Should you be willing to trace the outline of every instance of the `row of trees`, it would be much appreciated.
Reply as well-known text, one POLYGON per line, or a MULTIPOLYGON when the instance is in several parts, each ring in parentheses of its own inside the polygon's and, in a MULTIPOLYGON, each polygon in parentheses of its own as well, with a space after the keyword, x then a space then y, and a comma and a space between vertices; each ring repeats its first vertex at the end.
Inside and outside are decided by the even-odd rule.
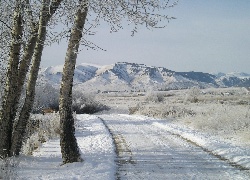
POLYGON ((96 27, 103 21, 107 22, 110 26, 112 32, 119 31, 124 23, 125 18, 129 24, 133 24, 132 35, 136 32, 139 25, 144 25, 148 28, 164 27, 163 20, 169 20, 174 18, 166 16, 166 9, 174 6, 176 3, 169 0, 76 0, 0 0, 0 58, 1 72, 6 71, 6 76, 3 77, 5 82, 0 111, 0 158, 6 158, 15 155, 19 156, 26 127, 34 101, 36 83, 44 46, 50 43, 59 42, 61 38, 68 37, 68 48, 66 53, 61 86, 60 91, 59 106, 61 130, 60 131, 62 159, 64 163, 82 161, 75 137, 74 120, 72 114, 72 94, 73 78, 76 61, 80 45, 83 45, 94 48, 94 45, 82 37, 92 33, 91 29, 96 27), (26 92, 23 104, 20 104, 20 98, 24 88, 26 92), (58 23, 61 29, 54 32, 54 28, 58 23), (17 107, 21 107, 19 112, 17 107))

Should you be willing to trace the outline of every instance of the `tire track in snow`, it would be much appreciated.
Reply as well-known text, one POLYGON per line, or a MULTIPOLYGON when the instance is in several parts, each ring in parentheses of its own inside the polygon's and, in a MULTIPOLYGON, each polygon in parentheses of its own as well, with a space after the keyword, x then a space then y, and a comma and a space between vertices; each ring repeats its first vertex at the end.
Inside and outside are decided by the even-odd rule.
POLYGON ((242 171, 250 170, 249 168, 243 167, 243 166, 231 161, 228 159, 220 155, 216 154, 212 151, 208 150, 210 149, 205 148, 202 146, 191 140, 184 137, 179 134, 177 134, 167 131, 171 134, 182 139, 187 142, 192 144, 200 148, 205 152, 213 156, 214 156, 220 160, 225 162, 229 164, 231 166, 242 171))
POLYGON ((115 134, 112 130, 107 124, 103 118, 99 117, 98 117, 102 122, 108 131, 112 138, 115 150, 116 155, 116 159, 115 162, 117 166, 117 169, 115 175, 117 180, 120 180, 121 178, 121 176, 119 172, 122 171, 122 166, 126 164, 135 164, 135 161, 133 160, 133 156, 132 152, 126 142, 124 138, 121 134, 115 134))
POLYGON ((125 115, 105 115, 100 117, 99 117, 112 136, 115 147, 117 156, 116 160, 117 167, 116 176, 118 180, 123 179, 193 179, 228 179, 232 178, 241 179, 249 176, 243 173, 239 172, 239 168, 236 168, 230 165, 226 162, 217 157, 213 156, 199 147, 184 139, 176 135, 152 125, 153 120, 139 119, 141 118, 125 115))
MULTIPOLYGON (((188 138, 177 132, 173 132, 169 130, 165 129, 164 129, 165 131, 170 133, 170 134, 179 138, 187 142, 188 143, 192 144, 197 147, 201 149, 203 151, 209 154, 210 155, 215 157, 222 161, 226 162, 226 163, 235 168, 240 170, 241 171, 249 171, 250 169, 250 168, 244 166, 240 164, 229 159, 222 155, 220 155, 216 153, 212 150, 201 145, 195 141, 194 141, 189 138, 188 138)), ((247 173, 250 175, 250 172, 247 173)), ((156 124, 155 126, 157 126, 156 124)))

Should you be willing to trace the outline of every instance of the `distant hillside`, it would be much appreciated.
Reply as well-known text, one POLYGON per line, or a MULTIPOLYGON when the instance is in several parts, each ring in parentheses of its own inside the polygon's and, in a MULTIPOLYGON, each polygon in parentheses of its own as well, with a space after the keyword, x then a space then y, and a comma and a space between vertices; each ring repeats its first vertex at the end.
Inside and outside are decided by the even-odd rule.
MULTIPOLYGON (((189 87, 197 86, 201 88, 218 87, 230 87, 234 86, 243 87, 250 87, 250 75, 245 73, 232 73, 226 74, 222 73, 216 74, 212 74, 200 72, 177 72, 169 70, 163 67, 154 67, 141 64, 123 62, 120 62, 110 65, 101 66, 89 64, 81 64, 76 66, 74 78, 74 87, 89 91, 145 91, 150 89, 159 90, 182 89, 191 88, 189 87)), ((50 67, 43 69, 39 72, 39 83, 48 83, 59 88, 62 74, 63 66, 56 66, 54 67, 50 67)))

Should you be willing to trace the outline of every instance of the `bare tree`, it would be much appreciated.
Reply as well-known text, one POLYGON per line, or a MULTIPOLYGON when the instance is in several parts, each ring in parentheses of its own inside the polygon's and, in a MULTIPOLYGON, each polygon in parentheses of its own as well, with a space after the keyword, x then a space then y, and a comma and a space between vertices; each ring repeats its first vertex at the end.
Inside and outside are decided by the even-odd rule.
POLYGON ((32 64, 28 81, 26 91, 26 96, 24 104, 20 113, 18 121, 14 131, 13 136, 11 151, 12 154, 19 155, 21 149, 22 143, 22 138, 19 138, 24 136, 26 124, 30 116, 30 112, 31 112, 34 101, 35 91, 35 87, 38 74, 42 55, 44 44, 46 37, 46 28, 51 16, 55 11, 58 6, 62 0, 58 0, 53 4, 51 10, 50 7, 50 0, 43 0, 43 4, 40 17, 39 24, 38 34, 35 48, 33 56, 32 64))
MULTIPOLYGON (((9 48, 10 54, 6 84, 6 86, 2 106, 0 113, 0 134, 4 141, 1 141, 0 146, 0 156, 4 158, 8 156, 18 155, 20 151, 22 143, 22 139, 27 122, 33 103, 35 86, 43 49, 43 47, 46 35, 46 27, 50 19, 60 4, 62 0, 53 0, 52 2, 49 0, 41 2, 43 5, 41 10, 39 23, 36 23, 33 18, 34 17, 31 9, 29 0, 16 0, 15 11, 13 18, 12 36, 14 40, 18 39, 15 44, 19 43, 19 49, 14 43, 13 48, 9 48), (17 126, 13 129, 14 120, 16 115, 18 104, 21 94, 26 76, 28 71, 32 56, 33 56, 33 60, 29 79, 27 87, 26 100, 19 117, 17 121, 17 126), (26 18, 28 18, 26 26, 32 31, 28 33, 22 29, 24 27, 23 20, 24 12, 28 13, 27 14, 26 18), (27 43, 25 48, 21 50, 21 45, 25 44, 21 35, 24 31, 26 33, 27 43), (16 14, 19 15, 20 22, 14 19, 16 14), (21 62, 20 59, 21 53, 23 55, 21 62), (19 32, 18 36, 14 34, 19 32)), ((1 22, 8 28, 11 27, 4 21, 1 22)))
POLYGON ((126 18, 129 24, 134 24, 132 35, 134 35, 137 31, 137 26, 144 25, 148 28, 152 28, 165 27, 165 24, 160 24, 164 20, 169 20, 174 18, 163 14, 166 9, 174 6, 176 2, 169 6, 170 0, 163 1, 153 0, 102 0, 104 1, 96 0, 78 0, 79 4, 76 11, 73 26, 70 32, 70 37, 67 50, 63 72, 60 93, 60 101, 59 105, 61 130, 60 135, 61 150, 63 159, 63 163, 68 163, 80 161, 82 160, 77 144, 75 136, 74 120, 72 114, 72 94, 73 78, 77 55, 79 50, 79 45, 83 44, 88 47, 92 45, 81 36, 84 34, 88 34, 91 28, 99 25, 101 20, 106 21, 111 27, 111 31, 115 32, 122 28, 123 23, 122 20, 126 18), (87 20, 87 14, 91 18, 87 20), (85 25, 89 26, 88 29, 85 25))
POLYGON ((115 32, 122 28, 125 23, 133 25, 132 35, 137 32, 137 26, 144 25, 149 29, 154 28, 165 27, 164 19, 168 21, 174 18, 166 16, 166 9, 175 5, 176 1, 170 4, 171 0, 103 0, 43 0, 39 1, 33 0, 10 0, 8 1, 1 1, 0 12, 0 36, 4 37, 0 44, 0 62, 4 61, 8 62, 5 90, 2 100, 2 107, 0 110, 0 137, 3 139, 0 142, 0 156, 5 157, 19 154, 21 147, 23 134, 34 100, 35 86, 45 40, 48 35, 46 32, 50 22, 63 22, 66 28, 53 39, 49 38, 52 43, 63 37, 70 37, 65 60, 64 74, 62 80, 60 100, 61 130, 61 142, 63 158, 64 163, 72 162, 81 160, 80 153, 74 135, 74 124, 71 107, 72 103, 72 91, 74 70, 78 51, 80 45, 84 45, 88 47, 93 47, 94 45, 81 36, 85 35, 92 34, 91 29, 99 26, 101 22, 105 21, 111 26, 111 32, 115 32), (17 119, 16 125, 13 131, 13 126, 21 93, 27 73, 32 59, 32 65, 29 72, 28 84, 26 88, 26 98, 22 109, 17 119), (57 19, 53 19, 53 15, 58 8, 62 1, 64 7, 59 9, 57 19), (70 32, 68 28, 73 25, 70 32), (14 7, 14 14, 11 13, 14 7), (5 9, 5 5, 10 8, 5 9), (70 129, 66 130, 67 126, 70 129), (62 133, 65 132, 65 137, 62 133))
POLYGON ((0 113, 0 137, 2 138, 0 142, 0 155, 5 158, 5 157, 9 156, 10 152, 13 123, 12 123, 14 118, 12 117, 12 113, 13 115, 11 103, 13 100, 14 95, 17 83, 17 73, 20 55, 22 39, 23 27, 23 20, 21 8, 21 0, 16 0, 15 9, 13 19, 13 25, 11 35, 12 33, 12 40, 10 48, 9 61, 9 63, 7 73, 7 79, 5 89, 5 96, 2 103, 2 109, 0 113))
POLYGON ((74 119, 72 113, 72 94, 73 78, 76 61, 78 51, 86 18, 87 14, 87 7, 88 3, 85 1, 79 0, 79 5, 75 17, 74 24, 72 28, 65 60, 60 91, 60 102, 59 104, 61 133, 60 131, 60 141, 63 163, 69 163, 73 162, 82 161, 75 136, 74 119))

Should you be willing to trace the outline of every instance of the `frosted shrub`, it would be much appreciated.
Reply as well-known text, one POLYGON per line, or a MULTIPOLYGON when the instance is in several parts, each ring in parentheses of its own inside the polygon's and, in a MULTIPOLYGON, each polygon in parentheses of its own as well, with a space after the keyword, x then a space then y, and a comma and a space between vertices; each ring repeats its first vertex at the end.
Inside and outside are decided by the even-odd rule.
MULTIPOLYGON (((54 110, 57 111, 59 110, 59 90, 54 88, 50 84, 47 84, 43 85, 37 86, 36 95, 33 109, 33 113, 42 113, 43 108, 49 108, 54 110)), ((72 94, 72 110, 78 114, 84 114, 82 113, 92 114, 101 111, 110 109, 108 107, 96 101, 94 96, 90 94, 84 94, 83 92, 74 90, 72 94)))
POLYGON ((172 105, 172 103, 167 104, 151 103, 141 103, 143 102, 139 103, 134 107, 129 107, 129 114, 140 114, 152 117, 163 118, 181 118, 189 116, 192 117, 196 115, 196 112, 190 109, 186 108, 186 106, 182 106, 172 105))
POLYGON ((146 101, 151 102, 163 102, 164 100, 164 95, 162 93, 152 92, 154 91, 150 91, 146 94, 145 99, 146 101))
POLYGON ((27 139, 22 148, 22 152, 26 155, 32 155, 33 151, 37 149, 38 149, 41 144, 40 140, 41 138, 39 137, 39 133, 36 132, 33 134, 27 139))
POLYGON ((165 117, 164 118, 168 117, 177 118, 190 116, 192 117, 196 115, 196 113, 192 110, 187 109, 183 107, 173 106, 167 106, 169 105, 161 107, 163 108, 161 115, 161 117, 165 117))
POLYGON ((158 102, 163 102, 164 100, 164 95, 161 93, 157 93, 157 96, 158 102))
POLYGON ((105 110, 109 110, 109 107, 100 103, 96 101, 95 100, 94 96, 90 94, 83 94, 82 92, 78 91, 73 91, 72 107, 74 112, 76 112, 78 114, 82 114, 86 113, 87 114, 91 114, 99 112, 105 110))
POLYGON ((197 103, 199 101, 198 98, 201 93, 201 91, 199 87, 194 87, 190 88, 187 95, 186 94, 186 98, 185 101, 189 101, 193 103, 197 103))
POLYGON ((18 179, 17 174, 16 168, 17 168, 20 162, 20 158, 16 157, 11 157, 4 159, 4 160, 0 158, 0 179, 7 180, 18 179))
POLYGON ((179 118, 189 116, 194 116, 195 114, 196 113, 192 111, 182 107, 174 106, 172 106, 166 105, 162 107, 161 110, 162 113, 160 115, 161 118, 179 118))
POLYGON ((41 113, 43 108, 50 108, 57 111, 59 110, 59 90, 55 88, 51 85, 50 84, 46 84, 44 85, 40 85, 36 87, 36 94, 33 109, 33 113, 41 113))
POLYGON ((130 107, 128 108, 129 112, 129 114, 137 114, 135 113, 140 112, 140 109, 142 105, 140 103, 136 103, 138 104, 134 107, 130 107))
POLYGON ((231 134, 242 129, 249 128, 250 126, 250 122, 249 113, 250 115, 249 107, 241 105, 234 105, 232 111, 232 105, 226 105, 216 104, 209 106, 208 107, 198 114, 196 118, 190 121, 192 126, 196 128, 206 130, 214 133, 218 133, 231 134))
POLYGON ((175 124, 188 126, 189 128, 219 136, 231 141, 232 139, 237 144, 248 144, 250 147, 250 94, 246 93, 244 88, 218 88, 202 89, 202 91, 196 88, 192 88, 191 90, 181 90, 167 91, 171 96, 165 96, 165 100, 164 103, 153 102, 156 93, 149 93, 146 95, 150 98, 144 99, 138 99, 141 101, 137 105, 129 107, 129 114, 139 114, 151 117, 166 119, 166 121, 170 121, 175 124), (186 101, 182 100, 186 97, 186 101))
POLYGON ((29 154, 29 155, 43 143, 47 141, 52 138, 59 137, 60 129, 60 120, 59 113, 50 113, 52 114, 40 115, 32 115, 28 124, 27 127, 26 141, 23 146, 23 153, 25 154, 29 154))

